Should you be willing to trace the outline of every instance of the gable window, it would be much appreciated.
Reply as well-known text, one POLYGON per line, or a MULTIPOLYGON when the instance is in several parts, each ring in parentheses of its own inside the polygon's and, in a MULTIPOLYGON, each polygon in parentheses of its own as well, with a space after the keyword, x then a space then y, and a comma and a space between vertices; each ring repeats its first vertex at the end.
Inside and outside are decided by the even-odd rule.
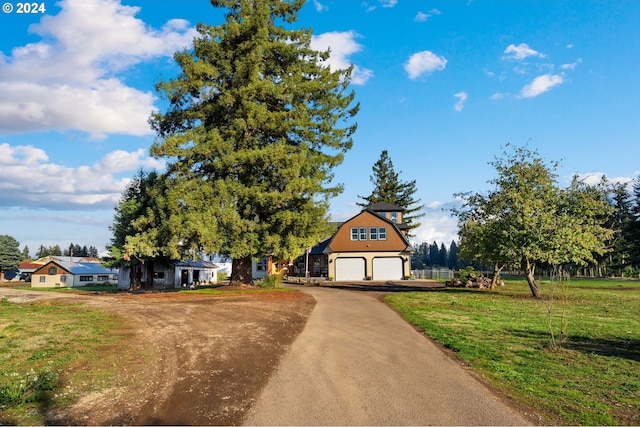
POLYGON ((358 239, 359 234, 358 233, 358 229, 357 227, 353 227, 352 229, 351 227, 351 240, 353 241, 357 241, 358 239))
POLYGON ((56 275, 57 273, 57 268, 54 266, 50 267, 49 266, 48 273, 50 275, 56 275))
POLYGON ((369 231, 370 239, 371 240, 377 240, 378 238, 378 228, 376 227, 371 227, 369 231))
POLYGON ((390 212, 390 220, 395 223, 399 222, 398 221, 398 212, 390 212))
POLYGON ((379 227, 378 230, 378 240, 386 240, 387 234, 386 227, 379 227))
POLYGON ((365 227, 361 227, 359 230, 360 237, 358 238, 361 240, 367 240, 367 236, 368 236, 367 232, 367 228, 365 227))

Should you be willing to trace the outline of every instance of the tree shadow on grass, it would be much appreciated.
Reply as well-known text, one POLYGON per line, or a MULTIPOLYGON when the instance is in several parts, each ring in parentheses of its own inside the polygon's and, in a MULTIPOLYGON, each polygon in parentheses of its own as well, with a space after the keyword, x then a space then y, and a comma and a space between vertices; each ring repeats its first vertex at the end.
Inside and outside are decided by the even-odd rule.
POLYGON ((626 339, 617 337, 605 339, 591 339, 580 336, 569 336, 563 345, 565 348, 582 352, 588 354, 594 354, 602 356, 617 357, 636 361, 640 362, 640 340, 634 339, 626 339))
MULTIPOLYGON (((568 335, 559 347, 569 350, 578 351, 587 354, 593 354, 608 357, 617 357, 635 361, 640 361, 640 340, 634 339, 627 339, 618 337, 610 338, 599 338, 595 339, 578 335, 568 335)), ((510 330, 509 333, 515 336, 541 343, 541 347, 549 347, 550 336, 548 332, 542 331, 516 330, 510 330)))

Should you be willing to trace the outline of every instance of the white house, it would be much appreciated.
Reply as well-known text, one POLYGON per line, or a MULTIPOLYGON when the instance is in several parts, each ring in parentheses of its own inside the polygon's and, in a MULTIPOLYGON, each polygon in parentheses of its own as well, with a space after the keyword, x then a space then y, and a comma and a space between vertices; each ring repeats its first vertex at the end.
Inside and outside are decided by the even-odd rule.
MULTIPOLYGON (((212 283, 217 283, 218 279, 217 274, 218 270, 218 266, 212 262, 201 260, 186 260, 182 261, 175 261, 167 263, 158 261, 154 261, 150 263, 151 267, 143 266, 139 269, 139 281, 150 287, 166 289, 185 287, 195 283, 204 284, 212 283)), ((118 289, 130 289, 131 285, 131 267, 124 267, 120 269, 118 284, 118 289)))

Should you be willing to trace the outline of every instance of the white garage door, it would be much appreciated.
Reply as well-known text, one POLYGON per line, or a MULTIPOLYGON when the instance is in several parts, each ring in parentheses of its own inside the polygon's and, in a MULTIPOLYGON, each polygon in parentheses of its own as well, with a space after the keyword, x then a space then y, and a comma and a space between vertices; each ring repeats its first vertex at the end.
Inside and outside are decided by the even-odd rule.
POLYGON ((344 281, 355 280, 360 281, 365 278, 365 260, 362 258, 339 258, 335 260, 336 264, 336 281, 344 281))
POLYGON ((373 259, 373 280, 379 281, 386 280, 399 280, 403 279, 403 265, 402 258, 398 257, 380 257, 373 259))

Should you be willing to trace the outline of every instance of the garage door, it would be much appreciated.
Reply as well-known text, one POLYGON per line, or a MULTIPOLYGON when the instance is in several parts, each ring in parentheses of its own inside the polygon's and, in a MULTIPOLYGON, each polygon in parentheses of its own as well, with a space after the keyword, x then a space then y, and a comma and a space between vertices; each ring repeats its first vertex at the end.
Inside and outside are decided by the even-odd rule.
POLYGON ((336 281, 344 281, 355 280, 360 281, 365 278, 365 260, 362 258, 339 258, 335 260, 336 264, 336 281))
POLYGON ((379 281, 386 280, 399 280, 403 279, 403 265, 402 258, 398 257, 379 257, 373 259, 373 280, 379 281))

